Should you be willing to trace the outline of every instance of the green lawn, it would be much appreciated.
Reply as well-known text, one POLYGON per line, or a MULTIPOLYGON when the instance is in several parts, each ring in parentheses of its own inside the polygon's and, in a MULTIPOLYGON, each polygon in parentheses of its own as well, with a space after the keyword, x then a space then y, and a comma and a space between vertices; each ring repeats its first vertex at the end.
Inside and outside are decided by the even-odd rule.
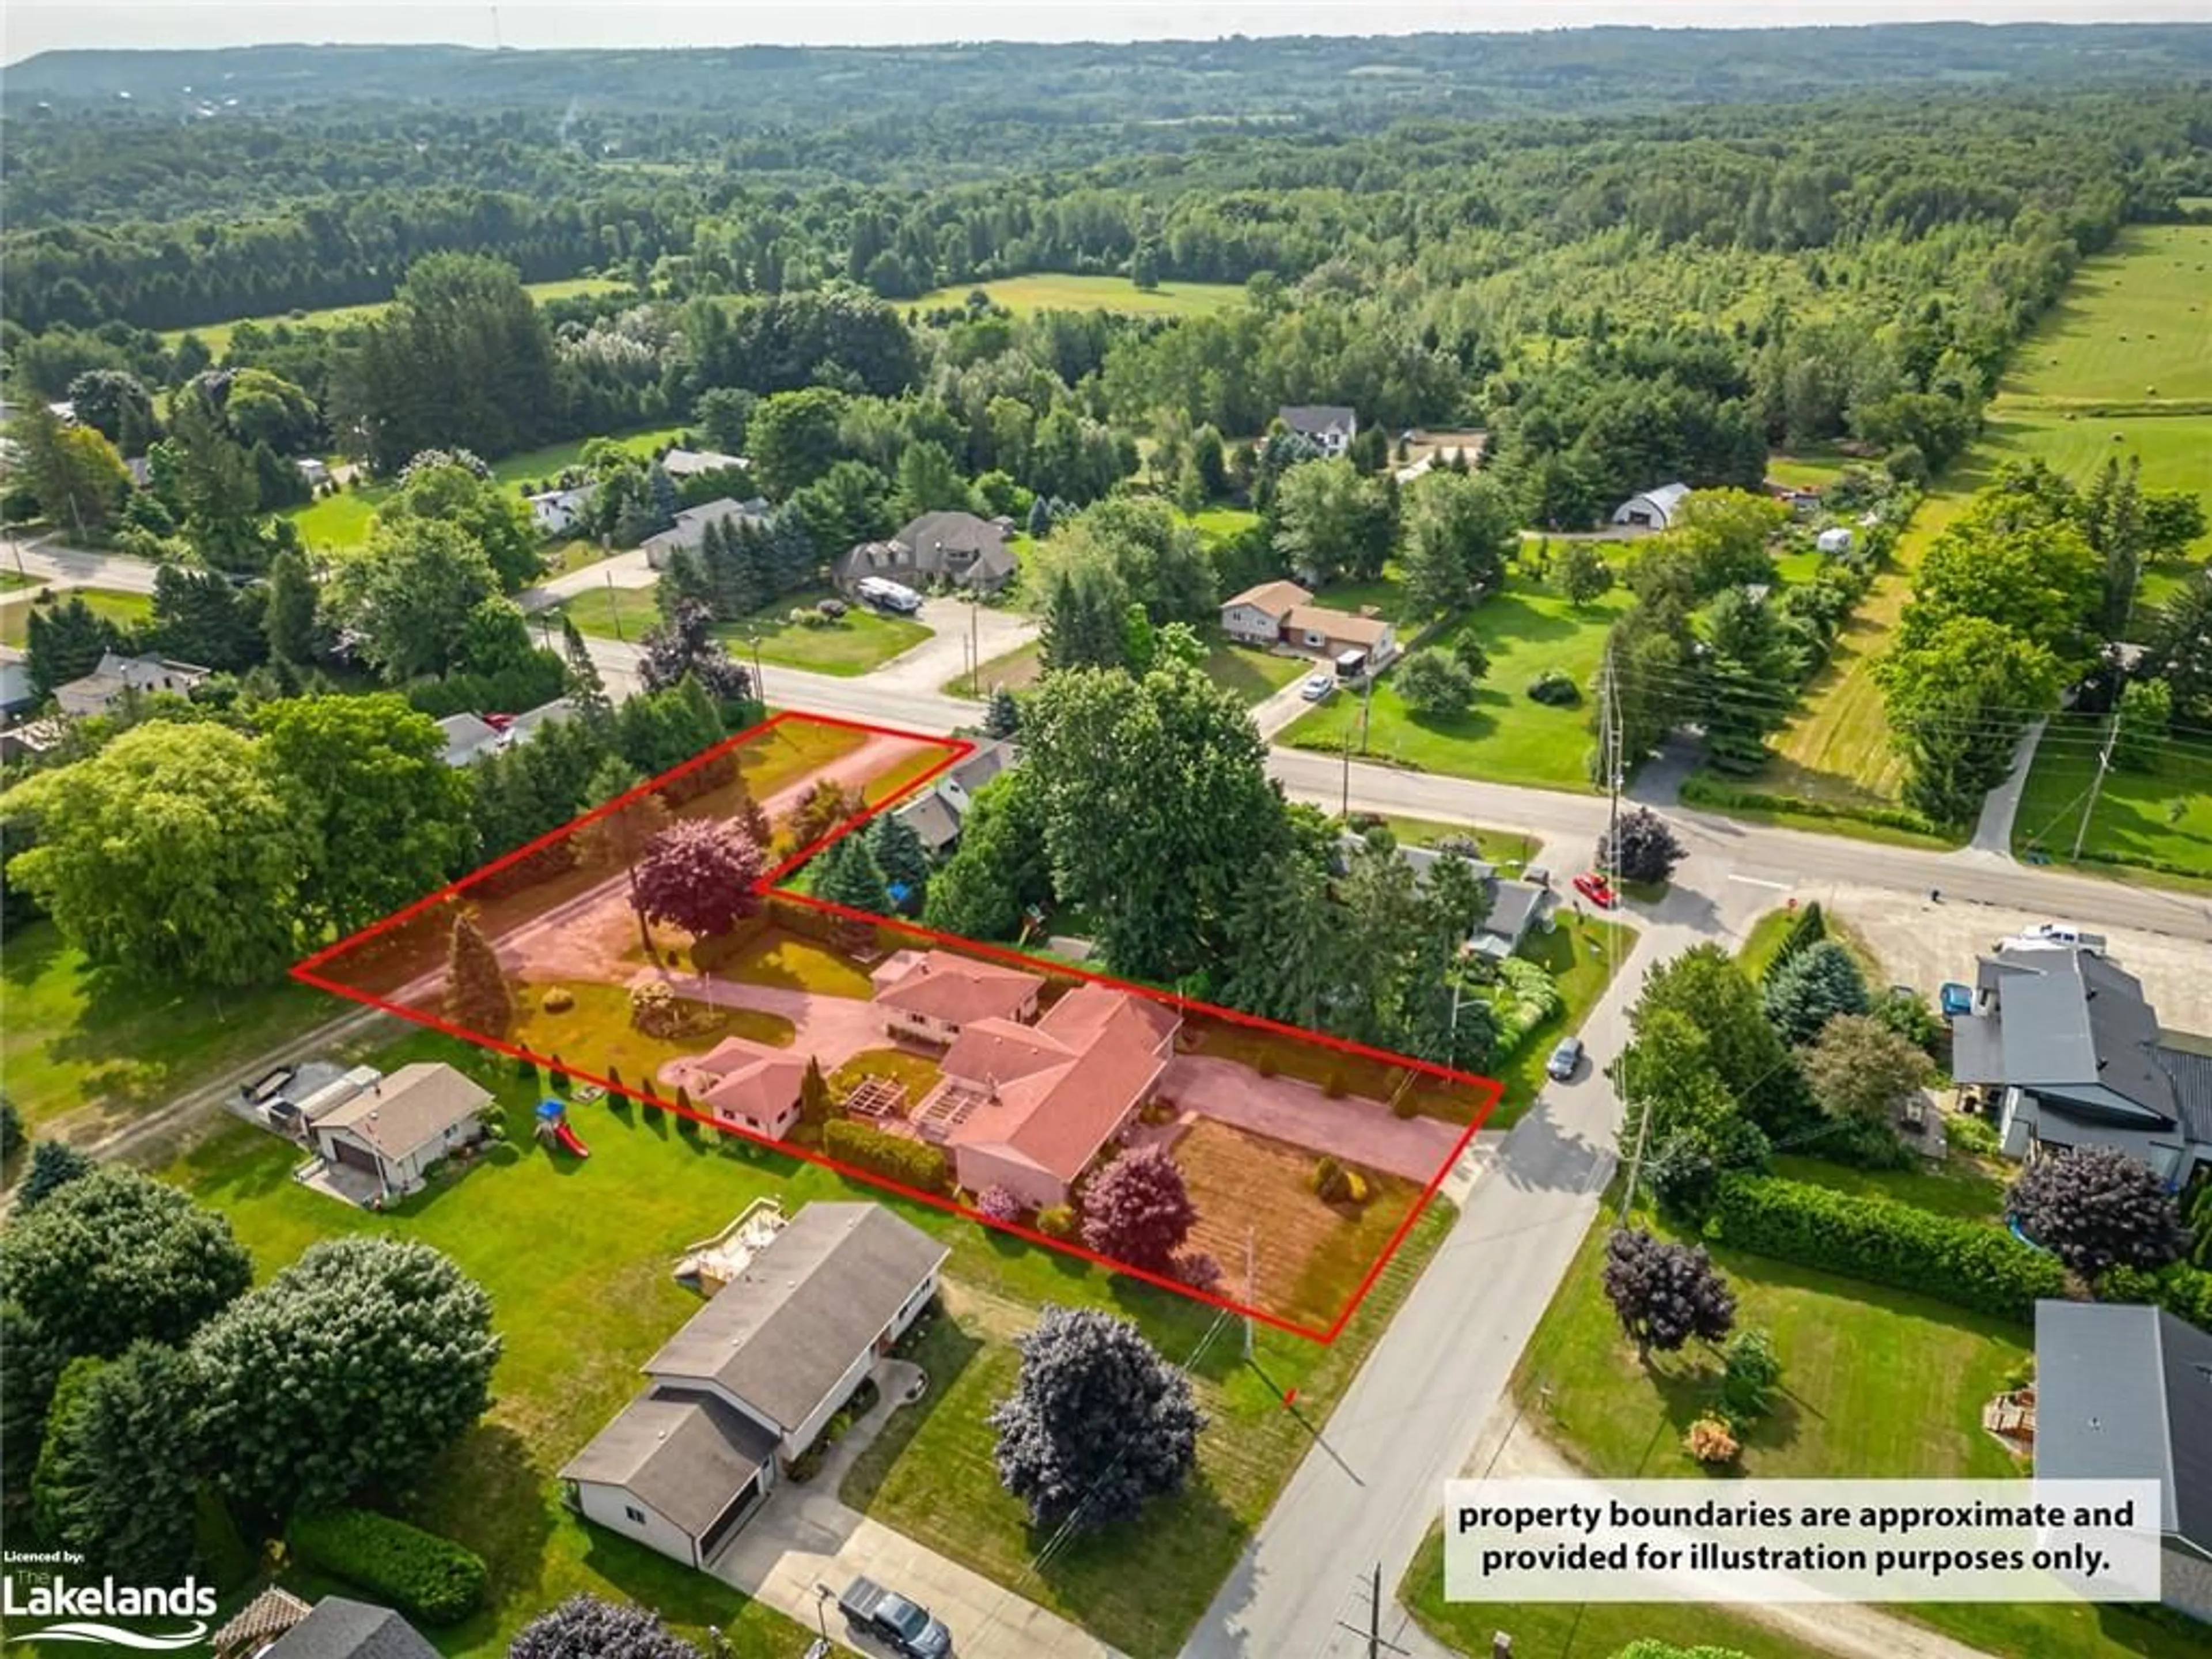
POLYGON ((1424 770, 1490 781, 1581 791, 1589 787, 1589 703, 1553 708, 1528 698, 1527 688, 1544 669, 1560 669, 1587 688, 1600 665, 1607 628, 1628 601, 1619 588, 1599 603, 1581 609, 1547 592, 1510 588, 1482 604, 1462 625, 1480 639, 1492 661, 1469 713, 1438 720, 1415 715, 1401 701, 1387 672, 1372 694, 1371 729, 1363 749, 1358 743, 1364 700, 1344 694, 1294 721, 1281 740, 1295 747, 1340 750, 1349 731, 1358 753, 1424 770))
MULTIPOLYGON (((987 696, 996 687, 1021 691, 1033 685, 1042 672, 1040 641, 1035 640, 983 663, 972 678, 977 682, 981 695, 987 696)), ((939 688, 944 695, 965 697, 971 695, 971 675, 964 672, 939 688)))
POLYGON ((1242 535, 1261 522, 1261 514, 1253 510, 1225 505, 1216 505, 1205 507, 1184 519, 1198 532, 1202 541, 1212 544, 1231 540, 1242 535))
POLYGON ((1837 481, 1845 469, 1854 464, 1854 459, 1835 449, 1814 448, 1796 455, 1773 454, 1769 459, 1765 470, 1766 478, 1796 488, 1824 489, 1837 481))
POLYGON ((2101 741, 2109 727, 2108 717, 2063 714, 2053 716, 2037 753, 2014 824, 2014 849, 2019 855, 2039 849, 2062 863, 2069 859, 2087 810, 2089 829, 2081 850, 2086 862, 2127 864, 2202 878, 2212 878, 2212 740, 2175 736, 2162 742, 2152 770, 2116 766, 2107 771, 2089 811, 2101 741))
MULTIPOLYGON (((387 1068, 416 1058, 450 1060, 497 1092, 508 1130, 508 1147, 381 1216, 351 1209, 292 1182, 297 1148, 244 1124, 226 1127, 165 1173, 227 1215, 265 1277, 320 1237, 373 1231, 419 1238, 447 1252, 489 1291, 504 1346, 489 1416, 398 1507, 404 1516, 476 1548, 492 1567, 492 1608, 440 1638, 460 1659, 495 1659, 522 1620, 577 1589, 644 1601, 696 1640, 708 1622, 724 1626, 747 1657, 797 1651, 794 1626, 750 1607, 735 1591, 576 1521, 560 1506, 551 1476, 640 1386, 637 1368, 699 1304, 670 1274, 684 1245, 714 1232, 757 1196, 779 1196, 788 1214, 816 1198, 881 1200, 950 1245, 947 1293, 967 1311, 932 1333, 932 1393, 868 1455, 846 1494, 887 1522, 1012 1583, 1035 1542, 990 1471, 987 1412, 1016 1360, 1010 1341, 1047 1302, 1103 1307, 1133 1316, 1165 1352, 1187 1357, 1218 1322, 1213 1311, 1183 1297, 1121 1280, 1071 1256, 1044 1250, 762 1148, 684 1133, 672 1116, 619 1100, 574 1107, 570 1119, 592 1155, 578 1161, 535 1142, 529 1125, 542 1085, 507 1061, 427 1032, 394 1042, 374 1057, 387 1068)), ((1024 1591, 1073 1614, 1139 1655, 1169 1652, 1201 1609, 1449 1221, 1441 1208, 1420 1224, 1357 1320, 1333 1347, 1263 1330, 1252 1370, 1243 1364, 1234 1322, 1220 1328, 1197 1370, 1211 1417, 1198 1483, 1136 1526, 1080 1544, 1024 1591), (1297 1410, 1284 1409, 1279 1390, 1297 1389, 1297 1410)))
MULTIPOLYGON (((1915 1296, 1709 1245, 1738 1297, 1737 1327, 1767 1330, 1784 1365, 1779 1407, 1746 1436, 1741 1473, 1771 1478, 2007 1478, 2026 1471, 1980 1427, 1980 1410, 2033 1354, 2027 1329, 1915 1296)), ((1515 1373, 1515 1395, 1545 1433, 1580 1467, 1601 1478, 1711 1478, 1680 1446, 1682 1435, 1716 1395, 1719 1361, 1702 1348, 1654 1357, 1647 1368, 1623 1335, 1600 1285, 1608 1218, 1593 1227, 1515 1373)), ((1949 1603, 1893 1609, 1993 1654, 2065 1655, 2065 1659, 2120 1659, 2128 1653, 2170 1659, 2202 1651, 2202 1643, 2120 1608, 2052 1603, 2012 1607, 1949 1603)))
MULTIPOLYGON (((153 605, 149 595, 89 587, 64 590, 50 601, 54 605, 65 604, 70 598, 82 598, 95 614, 125 629, 136 628, 149 621, 153 605)), ((0 600, 0 644, 20 648, 27 643, 29 617, 33 608, 45 595, 18 595, 0 600)))
POLYGON ((1248 706, 1259 704, 1293 680, 1311 671, 1314 665, 1309 659, 1225 642, 1216 645, 1201 665, 1205 672, 1216 684, 1238 696, 1248 706))
POLYGON ((1524 866, 1538 854, 1540 844, 1536 838, 1523 832, 1500 830, 1492 827, 1395 815, 1378 815, 1396 841, 1403 846, 1425 847, 1454 837, 1474 837, 1481 860, 1502 867, 1524 866))
POLYGON ((1618 965, 1634 946, 1634 930, 1626 923, 1577 916, 1571 910, 1562 914, 1554 933, 1532 932, 1519 953, 1547 969, 1564 998, 1561 1011, 1537 1026, 1510 1060, 1495 1072, 1504 1090, 1486 1127, 1498 1130, 1510 1127, 1528 1109, 1546 1084, 1545 1064, 1559 1037, 1577 1032, 1610 982, 1618 965))
MULTIPOLYGON (((1012 1387, 1019 1357, 1007 1339, 1032 1322, 1035 1309, 994 1297, 961 1299, 933 1328, 919 1356, 933 1383, 922 1406, 896 1416, 843 1483, 845 1502, 1068 1618, 1138 1659, 1172 1654, 1205 1608, 1290 1474, 1322 1431, 1330 1411, 1449 1224, 1449 1206, 1437 1204, 1425 1214, 1344 1334, 1329 1347, 1261 1328, 1252 1363, 1243 1361, 1235 1322, 1224 1322, 1192 1373, 1210 1425, 1200 1442, 1198 1474, 1187 1491, 1150 1505, 1139 1519, 1077 1537, 1034 1574, 1030 1567, 1043 1540, 997 1482, 988 1413, 1012 1387)), ((1172 1358, 1188 1359, 1217 1320, 1198 1304, 1071 1272, 1064 1286, 1046 1290, 1042 1300, 1097 1304, 1102 1290, 1172 1358)))
MULTIPOLYGON (((267 329, 285 323, 295 327, 335 328, 351 322, 371 320, 387 307, 389 301, 273 314, 161 332, 164 345, 173 345, 188 333, 197 334, 219 362, 225 354, 233 331, 246 320, 267 329)), ((540 303, 589 294, 612 292, 628 287, 626 283, 592 277, 580 277, 526 284, 526 290, 540 303)))
MULTIPOLYGON (((326 495, 309 504, 290 509, 283 516, 292 520, 310 550, 326 552, 365 545, 376 508, 388 493, 387 485, 364 482, 326 495)), ((553 477, 567 468, 580 465, 586 440, 576 440, 507 457, 491 464, 492 477, 508 488, 553 477)), ((684 428, 659 427, 611 435, 626 450, 642 455, 666 447, 683 435, 684 428)))
POLYGON ((0 1038, 7 1095, 34 1128, 66 1118, 87 1134, 120 1127, 130 1118, 283 1043, 344 1012, 326 995, 288 982, 243 993, 128 985, 90 967, 48 921, 10 930, 0 969, 5 996, 4 1038, 0 1038))
POLYGON ((2014 1172, 1996 1159, 1978 1159, 1954 1148, 1942 1164, 1923 1164, 1902 1170, 1872 1170, 1852 1168, 1811 1157, 1783 1153, 1773 1159, 1776 1176, 1861 1196, 1885 1198, 1942 1214, 2002 1224, 2005 1194, 2014 1172))
MULTIPOLYGON (((2191 490, 2212 507, 2212 415, 2183 411, 2212 395, 2212 337, 2201 313, 2212 227, 2131 227, 2113 252, 2085 261, 2063 296, 2018 349, 1980 437, 1922 502, 1889 569, 1842 632, 1830 662, 1809 684, 1797 714, 1774 740, 1780 760, 1757 782, 1760 790, 1850 808, 1894 806, 1903 775, 1873 672, 1902 611, 1920 555, 2006 461, 2040 459, 2080 484, 2090 482, 2109 457, 2140 459, 2144 487, 2191 490), (2107 403, 2126 413, 2097 413, 2107 403)), ((2176 560, 2145 570, 2138 592, 2139 608, 2160 603, 2212 553, 2211 533, 2176 560)))
POLYGON ((1177 283, 1143 291, 1125 277, 1036 273, 981 283, 954 286, 931 291, 909 303, 923 311, 963 305, 968 294, 979 288, 994 301, 1020 316, 1048 310, 1104 310, 1124 315, 1176 317, 1209 314, 1240 302, 1244 290, 1238 284, 1177 283))
POLYGON ((574 1004, 560 1012, 547 1012, 543 1001, 551 985, 532 985, 520 999, 522 1006, 511 1039, 520 1047, 592 1073, 638 1086, 657 1079, 661 1067, 676 1060, 695 1055, 724 1037, 736 1036, 777 1046, 789 1046, 796 1033, 792 1022, 776 1015, 694 1002, 691 1035, 681 1039, 659 1039, 639 1032, 631 1023, 629 991, 616 985, 580 981, 561 983, 574 1004))
POLYGON ((1746 1659, 1825 1659, 1828 1650, 1800 1644, 1729 1607, 1692 1604, 1574 1603, 1500 1604, 1446 1601, 1442 1533, 1431 1529, 1399 1587, 1401 1598, 1430 1634, 1470 1659, 1488 1659, 1496 1632, 1511 1635, 1515 1659, 1609 1659, 1639 1638, 1667 1642, 1686 1649, 1712 1648, 1744 1655, 1746 1659))
MULTIPOLYGON (((809 609, 830 594, 827 589, 793 593, 750 617, 719 624, 715 633, 741 661, 750 662, 757 640, 761 662, 842 677, 860 676, 933 636, 933 630, 916 621, 883 615, 857 605, 835 624, 815 627, 790 620, 793 611, 809 609)), ((584 633, 635 641, 660 620, 654 588, 592 588, 569 600, 564 608, 584 633)))

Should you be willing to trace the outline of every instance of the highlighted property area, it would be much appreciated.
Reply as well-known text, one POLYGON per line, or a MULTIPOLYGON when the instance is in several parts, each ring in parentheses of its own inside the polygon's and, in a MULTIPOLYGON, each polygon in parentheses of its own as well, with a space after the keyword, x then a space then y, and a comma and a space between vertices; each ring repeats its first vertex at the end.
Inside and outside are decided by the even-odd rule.
MULTIPOLYGON (((690 1138, 757 1159, 763 1146, 1325 1343, 1334 1339, 1498 1099, 1496 1083, 1097 975, 1067 960, 965 940, 828 897, 848 837, 878 838, 885 813, 921 825, 936 851, 975 749, 966 743, 785 714, 298 965, 298 979, 544 1067, 556 1085, 539 1116, 545 1155, 582 1160, 605 1097, 668 1115, 690 1138)), ((886 885, 890 908, 920 912, 927 878, 886 885)))

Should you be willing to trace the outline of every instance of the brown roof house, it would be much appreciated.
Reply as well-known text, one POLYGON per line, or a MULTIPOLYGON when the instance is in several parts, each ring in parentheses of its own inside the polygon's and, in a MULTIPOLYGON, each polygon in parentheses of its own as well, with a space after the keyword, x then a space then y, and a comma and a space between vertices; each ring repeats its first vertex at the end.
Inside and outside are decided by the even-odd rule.
POLYGON ((933 1296, 947 1248, 878 1205, 817 1201, 807 1206, 644 1365, 651 1384, 559 1472, 568 1503, 586 1518, 693 1567, 706 1568, 758 1508, 794 1459, 809 1448, 933 1296))
POLYGON ((731 1037, 702 1055, 681 1058, 664 1067, 659 1076, 665 1087, 685 1089, 696 1109, 712 1115, 720 1123, 769 1139, 786 1140, 798 1122, 806 1061, 787 1051, 740 1037, 731 1037))
POLYGON ((940 1063, 944 1080, 917 1109, 915 1119, 922 1136, 948 1146, 958 1183, 973 1192, 1000 1186, 1034 1209, 1064 1204, 1073 1186, 1109 1145, 1123 1133, 1154 1087, 1170 1058, 1180 1016, 1167 1004, 1088 983, 1065 994, 1032 1025, 991 1016, 966 1023, 940 1063))
POLYGON ((482 1138, 477 1115, 494 1097, 451 1065, 416 1061, 373 1082, 310 1119, 307 1131, 311 1146, 327 1164, 374 1177, 377 1194, 387 1200, 422 1187, 428 1169, 454 1150, 482 1138))
POLYGON ((1035 973, 934 949, 927 952, 900 951, 873 972, 874 1002, 884 1010, 887 1031, 892 1036, 945 1046, 955 1042, 964 1028, 981 1019, 1024 1022, 1035 1020, 1044 979, 1035 973))
POLYGON ((865 577, 880 577, 920 589, 940 581, 984 593, 997 592, 1016 572, 1018 562, 1007 544, 1008 527, 1005 521, 987 520, 963 511, 939 511, 922 514, 904 526, 890 541, 863 543, 854 547, 835 562, 832 577, 840 588, 851 592, 865 577))
POLYGON ((1380 669, 1397 655, 1398 647, 1393 624, 1379 617, 1351 613, 1312 604, 1313 593, 1296 581, 1279 579, 1251 587, 1229 599, 1222 606, 1221 624, 1225 634, 1243 644, 1283 647, 1336 661, 1351 651, 1364 655, 1367 668, 1380 669))

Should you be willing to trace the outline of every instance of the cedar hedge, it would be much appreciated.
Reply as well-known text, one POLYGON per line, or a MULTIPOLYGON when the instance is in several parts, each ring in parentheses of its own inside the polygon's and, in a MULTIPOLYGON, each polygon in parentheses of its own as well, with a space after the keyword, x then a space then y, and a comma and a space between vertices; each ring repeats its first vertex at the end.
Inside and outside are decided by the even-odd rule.
POLYGON ((1706 1231, 1709 1237, 1747 1251, 1904 1290, 2023 1323, 2032 1322, 2036 1299, 2063 1297, 2068 1294, 2066 1270, 2057 1257, 2028 1247, 1996 1225, 1939 1215, 1892 1200, 1849 1195, 1820 1187, 1778 1178, 1730 1176, 1722 1179, 1706 1231))
POLYGON ((2123 1266, 2109 1268, 2098 1281, 2099 1299, 2112 1302, 2141 1302, 2153 1304, 2202 1330, 2212 1334, 2212 1272, 2178 1261, 2154 1272, 2123 1266))
POLYGON ((433 1625, 451 1625, 473 1613, 483 1600, 488 1572, 483 1559, 459 1545, 388 1516, 363 1510, 342 1510, 294 1520, 286 1534, 292 1554, 300 1565, 327 1572, 371 1592, 404 1613, 433 1625))
POLYGON ((878 1131, 866 1125, 835 1120, 824 1127, 824 1149, 829 1158, 863 1170, 882 1176, 921 1192, 938 1194, 950 1189, 950 1168, 945 1154, 936 1147, 878 1131))

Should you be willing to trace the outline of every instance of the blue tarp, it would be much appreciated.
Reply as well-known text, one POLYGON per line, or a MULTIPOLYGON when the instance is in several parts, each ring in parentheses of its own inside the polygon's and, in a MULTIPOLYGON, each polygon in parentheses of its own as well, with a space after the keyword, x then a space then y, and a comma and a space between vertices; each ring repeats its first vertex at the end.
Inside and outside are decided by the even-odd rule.
POLYGON ((565 1115, 566 1103, 561 1099, 550 1097, 541 1101, 537 1109, 537 1115, 540 1119, 556 1120, 565 1115))

